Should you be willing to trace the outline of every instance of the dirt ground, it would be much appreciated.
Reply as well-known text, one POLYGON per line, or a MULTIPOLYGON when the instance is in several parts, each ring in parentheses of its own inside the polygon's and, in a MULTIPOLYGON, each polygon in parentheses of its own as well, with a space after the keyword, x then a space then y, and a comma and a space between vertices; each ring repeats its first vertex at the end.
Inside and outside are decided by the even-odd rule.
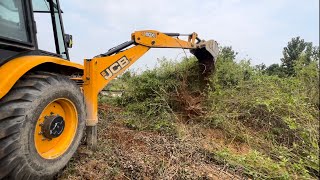
MULTIPOLYGON (((153 132, 133 130, 126 127, 117 116, 119 109, 109 107, 101 106, 99 111, 107 111, 105 119, 100 120, 98 132, 98 150, 94 153, 88 150, 85 145, 82 145, 75 156, 68 165, 61 173, 58 178, 62 180, 67 179, 147 179, 244 179, 239 176, 240 172, 230 172, 226 166, 220 165, 213 159, 212 151, 223 145, 224 145, 222 132, 216 131, 214 132, 209 129, 200 129, 201 127, 190 126, 182 124, 178 124, 179 137, 174 137, 167 134, 162 134, 157 132, 153 132)), ((241 145, 237 146, 229 147, 240 153, 246 153, 247 147, 241 145)))

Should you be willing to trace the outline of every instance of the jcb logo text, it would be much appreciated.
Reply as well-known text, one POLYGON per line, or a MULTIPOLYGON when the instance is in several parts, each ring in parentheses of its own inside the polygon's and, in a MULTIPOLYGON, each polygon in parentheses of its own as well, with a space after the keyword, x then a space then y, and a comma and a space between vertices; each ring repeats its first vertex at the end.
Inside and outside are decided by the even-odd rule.
POLYGON ((130 64, 130 61, 126 58, 128 57, 124 56, 116 62, 114 63, 103 71, 102 70, 101 74, 106 80, 110 79, 110 78, 121 70, 125 67, 130 64))

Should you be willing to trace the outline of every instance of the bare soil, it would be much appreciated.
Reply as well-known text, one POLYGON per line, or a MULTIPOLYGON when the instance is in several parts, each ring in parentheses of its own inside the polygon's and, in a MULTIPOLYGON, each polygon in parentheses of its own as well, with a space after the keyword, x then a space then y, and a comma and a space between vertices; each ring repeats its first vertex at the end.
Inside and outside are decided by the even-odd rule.
POLYGON ((100 112, 103 111, 106 117, 100 119, 98 134, 98 150, 93 153, 84 145, 79 148, 77 153, 65 169, 59 175, 58 179, 141 179, 231 179, 242 179, 239 172, 230 171, 226 166, 220 165, 214 160, 212 152, 223 146, 227 146, 235 152, 240 153, 246 153, 250 150, 246 145, 231 143, 227 144, 223 139, 223 132, 216 130, 203 128, 199 126, 180 124, 176 125, 178 133, 177 138, 171 135, 148 131, 141 131, 130 129, 123 124, 119 115, 120 109, 105 105, 100 107, 100 112))

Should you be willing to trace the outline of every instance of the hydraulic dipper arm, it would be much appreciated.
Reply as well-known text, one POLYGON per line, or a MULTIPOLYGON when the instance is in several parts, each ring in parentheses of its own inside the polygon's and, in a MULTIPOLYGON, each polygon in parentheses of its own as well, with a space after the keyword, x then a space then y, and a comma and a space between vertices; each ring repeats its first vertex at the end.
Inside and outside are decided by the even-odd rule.
POLYGON ((151 30, 146 31, 138 31, 133 33, 131 41, 129 41, 111 49, 106 53, 98 56, 92 59, 86 59, 84 62, 84 74, 83 79, 84 83, 83 88, 87 111, 87 126, 95 126, 98 121, 97 113, 98 105, 97 101, 98 93, 113 79, 118 75, 122 73, 134 63, 151 48, 177 48, 190 49, 193 54, 199 58, 211 57, 213 64, 218 52, 217 49, 217 43, 214 41, 200 41, 196 33, 188 34, 188 41, 178 39, 179 33, 162 33, 151 30), (133 47, 128 48, 129 46, 133 47))

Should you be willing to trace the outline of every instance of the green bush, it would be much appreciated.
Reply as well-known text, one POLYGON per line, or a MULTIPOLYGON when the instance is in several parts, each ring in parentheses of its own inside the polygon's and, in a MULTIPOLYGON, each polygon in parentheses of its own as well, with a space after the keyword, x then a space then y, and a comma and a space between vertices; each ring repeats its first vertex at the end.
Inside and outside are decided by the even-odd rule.
POLYGON ((185 59, 180 63, 165 60, 161 60, 159 68, 145 71, 140 75, 134 76, 127 81, 127 85, 128 87, 125 94, 121 97, 117 99, 118 104, 124 106, 128 107, 129 110, 136 113, 154 117, 161 115, 163 113, 169 113, 183 111, 185 111, 188 105, 185 101, 191 100, 187 98, 197 97, 201 93, 200 86, 200 82, 197 63, 195 57, 190 59, 185 59))
POLYGON ((316 178, 319 173, 319 145, 318 141, 319 133, 319 67, 316 61, 304 64, 303 57, 295 63, 296 77, 283 77, 266 73, 261 69, 251 66, 249 60, 234 61, 236 54, 231 47, 222 48, 216 66, 215 74, 211 77, 207 88, 202 88, 199 78, 197 59, 193 58, 184 59, 180 62, 169 61, 164 59, 159 62, 159 67, 152 70, 148 70, 140 74, 134 74, 125 79, 126 93, 116 100, 117 104, 125 108, 128 119, 126 121, 127 127, 143 130, 152 130, 174 134, 176 121, 200 123, 208 127, 221 129, 230 141, 238 141, 248 144, 252 150, 248 155, 237 155, 225 150, 214 152, 216 158, 235 166, 242 166, 249 177, 267 179, 271 178, 284 179, 316 178))
POLYGON ((278 148, 286 147, 289 163, 302 165, 306 170, 310 170, 311 174, 316 175, 319 171, 319 160, 318 155, 319 151, 318 140, 319 135, 318 114, 318 110, 315 104, 311 104, 305 93, 301 93, 304 84, 297 79, 291 78, 282 79, 274 76, 257 75, 252 77, 250 81, 244 81, 240 83, 234 88, 217 88, 209 94, 208 102, 211 106, 211 110, 207 118, 213 128, 220 128, 229 134, 230 138, 236 138, 251 145, 253 147, 261 152, 274 156, 275 161, 284 154, 278 148))

